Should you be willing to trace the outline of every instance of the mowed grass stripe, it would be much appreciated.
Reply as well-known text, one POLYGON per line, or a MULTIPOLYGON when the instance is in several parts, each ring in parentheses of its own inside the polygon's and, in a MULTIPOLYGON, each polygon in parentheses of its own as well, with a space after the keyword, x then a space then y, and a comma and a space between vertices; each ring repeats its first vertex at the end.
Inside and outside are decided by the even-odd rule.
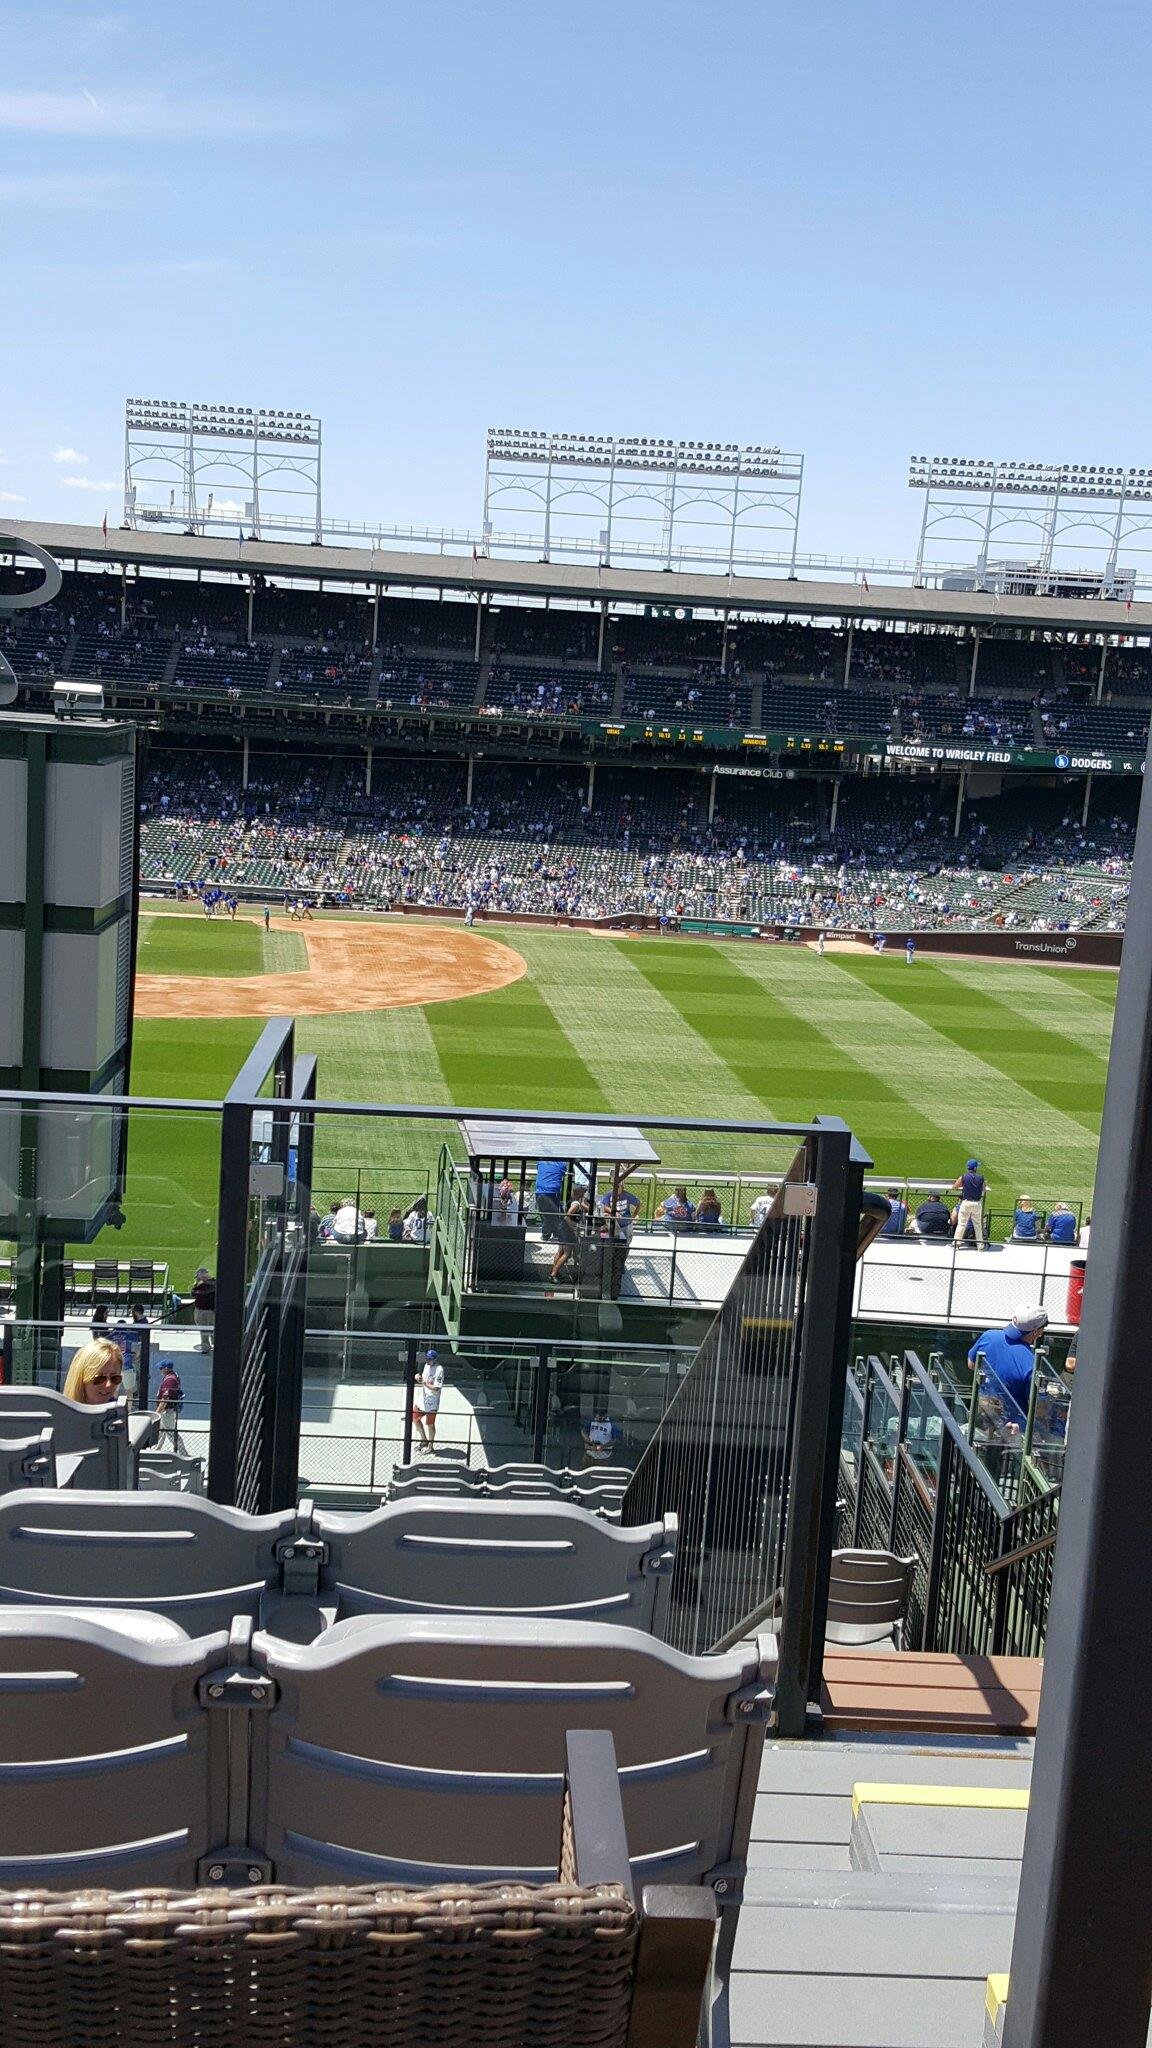
POLYGON ((238 976, 258 974, 264 970, 262 934, 253 922, 200 918, 199 922, 183 921, 161 915, 143 917, 141 923, 138 947, 138 971, 144 974, 201 976, 238 976))
POLYGON ((738 948, 670 942, 637 947, 646 977, 656 976, 672 1000, 683 1006, 746 1084, 758 1081, 784 1120, 809 1121, 815 1113, 844 1116, 876 1158, 879 1170, 938 1177, 947 1171, 953 1149, 949 1129, 935 1122, 920 1105, 931 1100, 930 1091, 906 1092, 892 1085, 885 1072, 886 1060, 871 1056, 881 1043, 866 1030, 859 1032, 859 1046, 850 1045, 846 1034, 826 1030, 819 1008, 824 963, 805 952, 789 959, 749 945, 738 948), (689 964, 682 955, 699 955, 689 964))
POLYGON ((636 954, 603 939, 589 938, 560 947, 546 934, 517 937, 535 982, 564 1031, 616 1111, 626 1116, 659 1115, 768 1120, 775 1112, 760 1094, 743 1085, 727 1061, 637 965, 636 954))
MULTIPOLYGON (((297 1024, 297 1048, 317 1055, 320 1094, 347 1100, 451 1106, 454 1096, 442 1069, 425 1008, 407 1007, 385 1011, 303 1018, 297 1024)), ((387 1193, 410 1198, 425 1188, 444 1139, 457 1137, 455 1122, 322 1117, 318 1126, 316 1178, 329 1197, 349 1190, 335 1187, 335 1181, 359 1170, 378 1210, 387 1193)))
POLYGON ((1106 1065, 1111 1035, 1111 1017, 1100 1004, 1091 1001, 1070 985, 1057 993, 1038 980, 1034 966, 1012 963, 996 967, 992 974, 974 963, 942 958, 931 960, 932 970, 970 990, 976 989, 1024 1020, 1031 1030, 1047 1033, 1080 1047, 1094 1059, 1106 1065))
POLYGON ((845 1033, 827 1029, 819 1009, 827 963, 806 952, 786 956, 748 946, 711 946, 706 986, 718 992, 717 1013, 708 1031, 719 1030, 731 1061, 739 1057, 729 1018, 740 1018, 745 1062, 750 1058, 773 1092, 780 1115, 798 1122, 816 1116, 843 1116, 873 1153, 878 1169, 939 1178, 951 1160, 950 1132, 921 1107, 932 1099, 925 1091, 916 1101, 890 1082, 883 1057, 868 1059, 875 1040, 863 1032, 859 1048, 845 1033))
POLYGON ((1115 971, 1038 966, 1032 971, 1059 985, 1068 985, 1113 1012, 1115 1007, 1118 976, 1115 971))
POLYGON ((454 1101, 463 1106, 604 1113, 614 1106, 583 1060, 533 981, 527 977, 505 988, 459 1002, 432 1004, 424 1011, 443 1076, 454 1101))
MULTIPOLYGON (((948 1177, 959 1171, 970 1151, 981 1157, 998 1198, 1030 1186, 1037 1197, 1088 1194, 1094 1174, 1096 1142, 1081 1125, 958 1046, 900 1006, 885 990, 867 985, 853 973, 849 955, 808 962, 801 956, 768 958, 751 952, 745 971, 751 976, 771 976, 776 994, 816 1021, 821 1032, 843 1047, 845 1056, 881 1075, 907 1102, 910 1118, 922 1119, 925 1104, 950 1141, 936 1151, 933 1176, 948 1177), (807 979, 812 966, 821 978, 814 990, 807 979)), ((876 1136, 870 1115, 863 1108, 854 1121, 859 1136, 873 1151, 881 1170, 920 1172, 921 1145, 907 1143, 898 1131, 893 1144, 876 1136)), ((895 959, 887 962, 894 987, 917 972, 895 959)))
POLYGON ((920 961, 911 969, 894 959, 838 956, 839 967, 930 1028, 965 1054, 972 1055, 1054 1111, 1059 1110, 1096 1136, 1100 1128, 1107 1061, 1037 1021, 1032 1021, 996 998, 972 977, 964 984, 932 963, 920 961))

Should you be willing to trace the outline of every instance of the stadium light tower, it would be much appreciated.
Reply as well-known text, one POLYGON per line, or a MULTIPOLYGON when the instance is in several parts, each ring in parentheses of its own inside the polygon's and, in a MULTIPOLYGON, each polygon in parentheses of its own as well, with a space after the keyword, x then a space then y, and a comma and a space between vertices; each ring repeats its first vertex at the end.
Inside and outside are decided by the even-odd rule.
POLYGON ((1120 554, 1149 554, 1152 544, 1139 538, 1152 532, 1152 469, 1097 464, 1065 464, 915 455, 909 463, 908 486, 925 494, 916 565, 916 582, 921 582, 931 539, 942 536, 952 541, 954 563, 956 543, 975 549, 973 572, 979 588, 1030 579, 1038 594, 1079 583, 1087 594, 1115 595, 1132 586, 1133 572, 1120 569, 1120 554), (992 561, 991 548, 1015 533, 1031 547, 1028 562, 992 561), (1063 566, 1055 560, 1075 543, 1078 553, 1105 557, 1099 566, 1063 566))
POLYGON ((492 531, 494 510, 527 516, 545 562, 568 552, 588 553, 588 525, 595 527, 604 566, 621 557, 659 563, 665 568, 701 565, 728 570, 783 556, 795 574, 804 457, 767 446, 493 428, 487 435, 483 521, 485 534, 492 531), (763 549, 763 535, 782 535, 783 545, 770 558, 763 549))
POLYGON ((321 420, 305 412, 146 399, 128 399, 125 412, 124 519, 129 526, 165 524, 196 532, 241 530, 259 539, 262 531, 292 532, 322 541, 321 420))

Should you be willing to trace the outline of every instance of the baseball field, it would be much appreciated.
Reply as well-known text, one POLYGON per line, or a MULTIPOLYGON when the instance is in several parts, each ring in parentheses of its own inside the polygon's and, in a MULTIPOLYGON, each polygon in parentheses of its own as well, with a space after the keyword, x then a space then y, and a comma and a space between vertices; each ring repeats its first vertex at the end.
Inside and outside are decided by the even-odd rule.
MULTIPOLYGON (((296 1015, 298 1049, 316 1053, 323 1097, 443 1106, 444 1125, 326 1120, 318 1146, 317 1187, 336 1196, 356 1173, 378 1204, 423 1189, 455 1105, 613 1113, 642 1123, 646 1115, 793 1120, 833 1112, 847 1119, 885 1174, 953 1178, 971 1154, 981 1157, 997 1210, 1027 1191, 1041 1207, 1058 1198, 1090 1202, 1116 982, 1110 971, 920 958, 910 968, 902 956, 706 940, 637 938, 534 928, 319 918, 313 923, 207 920, 199 913, 142 916, 132 1089, 135 1094, 220 1097, 269 1014, 296 1015)), ((213 1245, 219 1134, 211 1118, 140 1115, 131 1144, 125 1227, 108 1248, 169 1257, 178 1281, 213 1245)), ((710 1173, 768 1165, 753 1142, 660 1140, 667 1167, 710 1173)))

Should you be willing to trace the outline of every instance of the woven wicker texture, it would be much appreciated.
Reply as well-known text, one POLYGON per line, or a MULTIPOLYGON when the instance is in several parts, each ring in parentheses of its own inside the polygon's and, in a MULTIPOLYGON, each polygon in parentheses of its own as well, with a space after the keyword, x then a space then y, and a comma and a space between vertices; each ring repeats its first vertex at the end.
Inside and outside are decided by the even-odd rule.
POLYGON ((232 1892, 10 1893, 0 1895, 0 2043, 3 2048, 573 2048, 624 2048, 638 1923, 621 1887, 490 1885, 409 1890, 368 1887, 304 1890, 267 1886, 232 1892))

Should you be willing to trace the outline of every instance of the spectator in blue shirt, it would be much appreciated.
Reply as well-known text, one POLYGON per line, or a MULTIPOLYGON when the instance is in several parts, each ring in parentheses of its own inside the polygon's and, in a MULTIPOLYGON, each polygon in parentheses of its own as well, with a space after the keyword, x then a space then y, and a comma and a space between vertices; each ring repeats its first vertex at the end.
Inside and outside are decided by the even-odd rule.
POLYGON ((544 1240, 565 1241, 561 1198, 563 1193, 566 1167, 564 1161, 544 1159, 538 1162, 535 1184, 535 1201, 541 1224, 541 1235, 544 1240))
POLYGON ((1035 1349, 1048 1324, 1048 1312, 1040 1305, 1026 1304, 1015 1311, 1012 1321, 1002 1330, 988 1330, 977 1338, 968 1355, 969 1365, 982 1372, 982 1405, 999 1402, 1001 1413, 1010 1425, 1022 1427, 1027 1415, 1031 1385, 1035 1364, 1035 1349), (982 1355, 983 1367, 978 1364, 982 1355))
POLYGON ((972 1228, 978 1248, 982 1250, 986 1248, 983 1214, 983 1205, 987 1182, 979 1169, 979 1160, 970 1157, 963 1174, 953 1184, 953 1189, 960 1192, 961 1198, 956 1211, 955 1240, 958 1246, 965 1241, 968 1228, 972 1228))
POLYGON ((906 1230, 908 1213, 906 1204, 900 1199, 899 1189, 891 1186, 887 1191, 887 1196, 890 1206, 888 1219, 881 1227, 879 1235, 893 1237, 901 1237, 906 1230))
POLYGON ((1056 1202, 1044 1227, 1044 1235, 1052 1245, 1075 1246, 1079 1240, 1074 1210, 1067 1203, 1056 1202))
POLYGON ((695 1218, 695 1208, 689 1199, 686 1188, 680 1185, 674 1191, 673 1195, 666 1199, 662 1206, 664 1215, 670 1228, 675 1232, 683 1232, 691 1229, 695 1218))
POLYGON ((917 1209, 914 1226, 917 1234, 923 1237, 945 1239, 950 1236, 953 1225, 952 1213, 938 1195, 930 1195, 917 1209))
POLYGON ((1041 1219, 1034 1207, 1031 1196, 1021 1195, 1018 1199, 1014 1215, 1013 1242, 1035 1242, 1038 1237, 1041 1219))

